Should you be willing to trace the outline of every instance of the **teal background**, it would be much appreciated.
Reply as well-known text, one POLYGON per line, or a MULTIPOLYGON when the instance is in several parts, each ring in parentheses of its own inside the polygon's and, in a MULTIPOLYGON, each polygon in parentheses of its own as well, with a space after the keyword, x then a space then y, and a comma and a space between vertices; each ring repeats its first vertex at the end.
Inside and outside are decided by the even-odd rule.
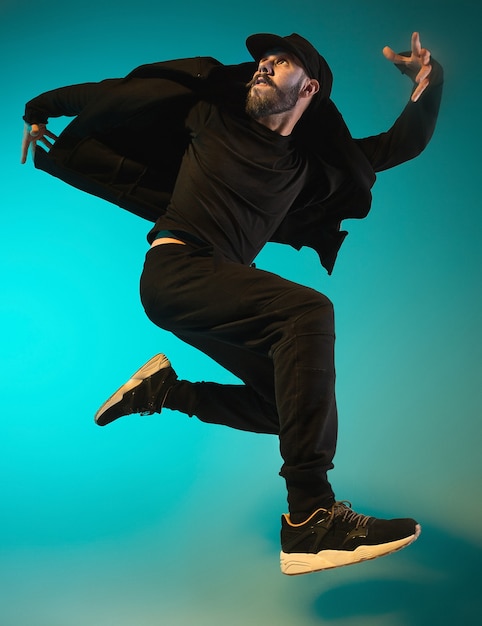
MULTIPOLYGON (((150 0, 72 3, 65 0, 20 3, 4 0, 0 6, 0 54, 2 61, 1 207, 0 396, 0 626, 267 626, 417 626, 477 623, 482 609, 478 581, 481 566, 481 396, 480 37, 482 10, 474 1, 332 2, 309 0, 230 3, 185 1, 166 6, 150 0), (186 56, 211 55, 229 64, 249 60, 243 41, 252 32, 302 33, 326 56, 335 74, 333 97, 356 137, 387 130, 408 99, 411 85, 381 55, 383 45, 407 50, 412 30, 420 30, 422 41, 444 65, 446 76, 444 99, 435 137, 420 158, 379 176, 369 218, 343 224, 350 232, 331 278, 321 271, 314 253, 269 245, 258 259, 258 265, 323 291, 334 301, 337 314, 337 358, 340 436, 333 481, 339 499, 350 499, 357 511, 387 516, 412 515, 423 524, 423 535, 412 547, 388 558, 310 576, 290 578, 279 573, 279 517, 286 507, 276 439, 205 425, 167 409, 160 417, 130 417, 102 430, 93 424, 93 414, 106 397, 154 352, 166 351, 181 377, 229 382, 231 377, 206 358, 150 324, 138 300, 138 278, 146 249, 147 222, 68 186, 19 162, 24 102, 43 91, 64 85, 124 75, 139 64, 186 56)), ((66 119, 51 124, 60 131, 66 119)))

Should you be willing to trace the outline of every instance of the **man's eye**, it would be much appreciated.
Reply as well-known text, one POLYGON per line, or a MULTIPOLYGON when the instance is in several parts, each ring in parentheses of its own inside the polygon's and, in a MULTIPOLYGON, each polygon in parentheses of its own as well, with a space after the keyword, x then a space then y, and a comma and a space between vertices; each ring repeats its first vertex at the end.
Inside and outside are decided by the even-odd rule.
POLYGON ((284 58, 281 58, 277 59, 276 63, 278 64, 282 64, 287 63, 287 60, 284 58))

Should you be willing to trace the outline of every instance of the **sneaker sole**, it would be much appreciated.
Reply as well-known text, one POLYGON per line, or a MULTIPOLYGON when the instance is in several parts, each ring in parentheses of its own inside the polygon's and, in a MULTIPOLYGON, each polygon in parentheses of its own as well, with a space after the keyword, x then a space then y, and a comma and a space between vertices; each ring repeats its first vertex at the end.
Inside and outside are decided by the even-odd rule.
POLYGON ((282 573, 288 575, 298 575, 312 573, 334 568, 341 567, 384 556, 405 548, 416 540, 420 534, 421 530, 421 526, 417 524, 415 533, 405 538, 395 541, 377 545, 364 545, 357 547, 354 551, 332 550, 324 550, 316 554, 302 553, 285 553, 281 550, 280 559, 280 564, 282 573))
POLYGON ((164 354, 158 354, 153 357, 131 376, 132 377, 115 392, 108 399, 99 409, 94 416, 94 420, 97 424, 101 416, 111 407, 119 402, 124 398, 125 394, 141 384, 146 379, 161 370, 171 366, 169 359, 164 354))

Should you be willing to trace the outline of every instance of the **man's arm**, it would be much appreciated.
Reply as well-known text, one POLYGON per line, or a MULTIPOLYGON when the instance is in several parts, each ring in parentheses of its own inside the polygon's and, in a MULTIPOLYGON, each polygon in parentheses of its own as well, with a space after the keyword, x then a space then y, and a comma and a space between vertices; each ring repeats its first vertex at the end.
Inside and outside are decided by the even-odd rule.
POLYGON ((97 83, 86 83, 64 87, 43 93, 28 102, 25 107, 25 113, 23 117, 25 124, 22 142, 21 164, 25 163, 27 159, 29 148, 33 157, 36 146, 40 140, 48 149, 53 145, 50 140, 54 141, 58 138, 46 127, 50 118, 63 116, 72 117, 77 115, 91 102, 101 97, 118 79, 108 79, 97 83))
POLYGON ((431 56, 429 51, 421 47, 419 34, 415 32, 412 36, 412 47, 411 52, 403 55, 395 54, 391 48, 385 47, 383 52, 387 59, 393 62, 401 72, 406 74, 411 78, 415 85, 411 98, 404 110, 389 131, 373 136, 362 139, 357 139, 356 142, 370 162, 373 168, 377 172, 396 166, 415 157, 422 152, 430 140, 434 131, 439 109, 442 92, 443 78, 443 69, 431 56))

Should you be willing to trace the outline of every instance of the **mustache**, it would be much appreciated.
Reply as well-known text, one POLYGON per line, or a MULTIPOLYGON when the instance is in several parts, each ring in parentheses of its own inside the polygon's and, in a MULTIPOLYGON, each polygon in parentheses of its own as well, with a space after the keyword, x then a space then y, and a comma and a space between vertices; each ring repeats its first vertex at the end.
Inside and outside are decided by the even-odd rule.
POLYGON ((264 73, 258 73, 253 76, 253 77, 245 86, 249 89, 254 86, 257 82, 259 78, 262 78, 265 83, 272 87, 275 87, 274 83, 268 75, 264 73))

